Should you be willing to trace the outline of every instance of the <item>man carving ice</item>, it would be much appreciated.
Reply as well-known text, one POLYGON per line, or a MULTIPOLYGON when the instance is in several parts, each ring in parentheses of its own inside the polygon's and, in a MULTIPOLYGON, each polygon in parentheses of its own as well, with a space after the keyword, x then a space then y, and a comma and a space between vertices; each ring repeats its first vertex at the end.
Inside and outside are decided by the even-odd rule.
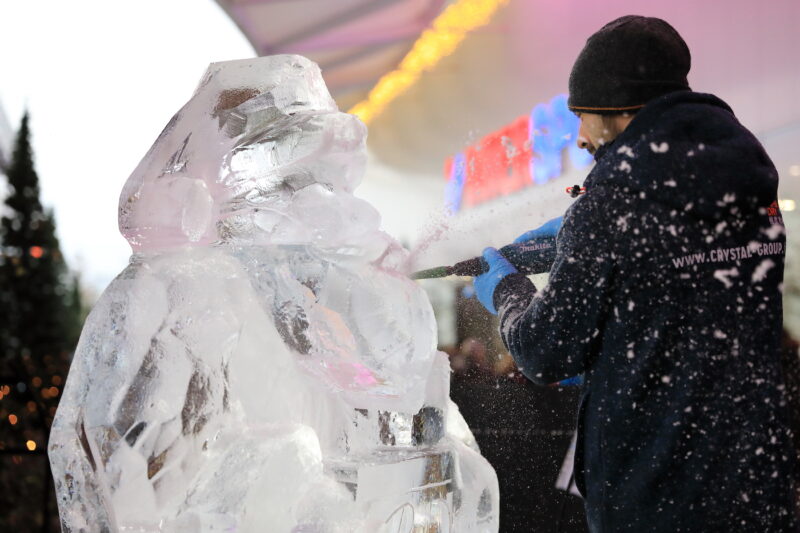
POLYGON ((579 145, 593 153, 597 163, 585 181, 586 193, 576 200, 564 217, 523 235, 518 241, 557 231, 558 252, 547 285, 539 290, 492 247, 483 253, 492 270, 474 280, 478 296, 487 309, 499 314, 502 338, 524 374, 541 385, 584 374, 585 380, 578 420, 575 468, 577 484, 585 499, 588 522, 593 532, 798 531, 794 500, 794 457, 787 428, 779 356, 785 235, 776 200, 778 173, 756 138, 738 122, 729 106, 715 96, 690 91, 686 77, 690 67, 690 50, 674 28, 661 19, 627 15, 610 23, 589 38, 572 70, 569 82, 569 107, 581 118, 579 145))

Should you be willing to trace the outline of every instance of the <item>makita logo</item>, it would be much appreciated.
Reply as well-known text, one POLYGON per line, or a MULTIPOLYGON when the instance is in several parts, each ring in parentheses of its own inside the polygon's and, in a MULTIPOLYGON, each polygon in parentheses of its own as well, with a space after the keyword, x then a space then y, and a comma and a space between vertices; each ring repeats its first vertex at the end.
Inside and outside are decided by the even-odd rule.
POLYGON ((519 250, 524 252, 527 251, 533 251, 547 249, 554 247, 552 242, 535 242, 533 243, 525 244, 519 247, 519 250))

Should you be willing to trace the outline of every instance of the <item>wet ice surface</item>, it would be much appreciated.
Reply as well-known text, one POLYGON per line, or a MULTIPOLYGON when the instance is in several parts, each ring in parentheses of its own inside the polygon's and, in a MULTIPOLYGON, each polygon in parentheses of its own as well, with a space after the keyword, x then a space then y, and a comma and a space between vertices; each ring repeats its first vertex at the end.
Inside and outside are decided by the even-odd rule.
POLYGON ((377 211, 351 194, 363 176, 365 128, 355 117, 337 111, 315 64, 299 56, 272 57, 212 64, 189 102, 175 115, 124 186, 120 201, 120 229, 134 250, 130 264, 106 290, 86 322, 51 434, 49 450, 64 531, 264 532, 427 531, 489 532, 498 530, 498 491, 495 473, 477 451, 471 433, 449 397, 449 362, 436 350, 435 323, 425 293, 401 271, 407 252, 380 230, 377 211))

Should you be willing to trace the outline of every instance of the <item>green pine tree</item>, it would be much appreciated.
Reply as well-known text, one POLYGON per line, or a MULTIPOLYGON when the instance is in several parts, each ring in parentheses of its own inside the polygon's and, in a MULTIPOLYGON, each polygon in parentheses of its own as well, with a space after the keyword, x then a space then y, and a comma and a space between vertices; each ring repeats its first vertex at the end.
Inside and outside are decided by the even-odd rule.
POLYGON ((3 462, 0 466, 0 508, 10 509, 0 519, 0 529, 19 531, 54 531, 54 503, 49 468, 46 453, 49 430, 63 386, 77 338, 81 313, 77 278, 70 275, 60 250, 52 211, 44 208, 40 199, 40 188, 30 141, 29 118, 27 112, 21 122, 11 160, 5 170, 9 188, 0 224, 0 356, 0 451, 3 462))
POLYGON ((10 286, 5 287, 9 294, 3 300, 11 300, 15 314, 9 317, 9 344, 5 347, 5 357, 12 357, 27 354, 40 360, 46 355, 55 355, 68 348, 64 346, 67 335, 67 321, 64 315, 67 289, 65 282, 66 267, 60 252, 52 212, 43 208, 40 199, 39 179, 35 170, 30 142, 29 120, 27 113, 23 118, 7 174, 10 193, 5 202, 9 212, 0 220, 0 229, 6 262, 7 276, 10 286))

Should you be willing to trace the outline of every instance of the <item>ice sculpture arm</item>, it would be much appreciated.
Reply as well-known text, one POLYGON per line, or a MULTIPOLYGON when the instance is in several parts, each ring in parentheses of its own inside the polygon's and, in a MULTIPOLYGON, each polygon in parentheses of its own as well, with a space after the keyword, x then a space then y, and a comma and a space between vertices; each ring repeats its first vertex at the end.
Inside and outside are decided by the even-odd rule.
POLYGON ((95 374, 99 362, 94 348, 97 336, 107 320, 109 310, 105 298, 101 297, 94 309, 89 315, 77 347, 60 404, 71 408, 60 407, 54 420, 49 439, 48 452, 53 473, 62 528, 67 533, 79 533, 94 531, 111 531, 117 529, 113 517, 109 515, 107 501, 108 492, 98 471, 102 466, 92 442, 87 433, 86 414, 83 407, 93 395, 95 382, 83 378, 95 374))
POLYGON ((112 505, 115 477, 125 473, 111 454, 126 433, 121 415, 136 416, 135 410, 126 399, 140 369, 138 362, 148 350, 153 333, 164 316, 164 288, 148 279, 136 281, 130 279, 131 266, 111 283, 88 316, 78 344, 60 405, 50 434, 49 455, 54 476, 62 528, 66 532, 117 531, 117 524, 112 505))
POLYGON ((611 199, 608 192, 598 188, 577 201, 568 211, 558 238, 558 251, 547 285, 540 292, 524 274, 511 274, 501 282, 495 292, 494 303, 499 312, 502 339, 523 373, 534 382, 541 384, 552 383, 584 373, 602 336, 603 325, 609 310, 609 293, 614 269, 613 240, 608 225, 607 204, 611 199))
MULTIPOLYGON (((103 491, 99 484, 96 474, 97 467, 86 436, 82 416, 76 413, 59 410, 52 427, 49 439, 48 451, 54 478, 62 530, 67 533, 80 533, 94 531, 112 531, 114 525, 105 505, 103 491)), ((61 404, 73 405, 85 402, 88 391, 88 387, 83 387, 74 380, 67 382, 61 404)), ((71 366, 71 372, 81 375, 86 372, 85 363, 82 358, 76 356, 71 366)), ((79 344, 76 354, 85 346, 85 340, 79 344)))

